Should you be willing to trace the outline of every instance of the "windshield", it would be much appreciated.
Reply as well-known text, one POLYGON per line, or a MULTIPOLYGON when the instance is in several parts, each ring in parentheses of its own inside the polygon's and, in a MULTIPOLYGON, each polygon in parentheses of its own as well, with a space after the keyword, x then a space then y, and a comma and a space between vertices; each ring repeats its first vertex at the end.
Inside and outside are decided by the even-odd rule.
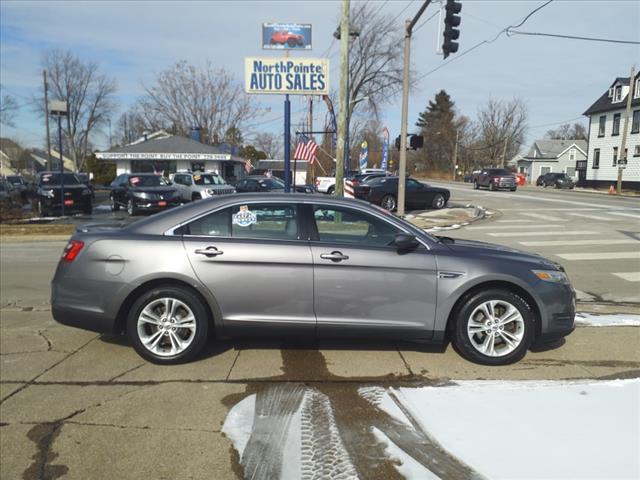
POLYGON ((139 175, 133 176, 129 179, 129 185, 133 187, 148 187, 169 186, 168 182, 163 176, 159 175, 139 175))
POLYGON ((220 176, 212 174, 194 174, 193 177, 194 183, 197 185, 224 185, 227 183, 220 176))
MULTIPOLYGON (((40 186, 55 185, 60 185, 61 181, 62 175, 58 173, 48 173, 42 175, 40 181, 40 186)), ((64 173, 63 177, 64 185, 77 185, 81 183, 76 175, 72 173, 64 173)))
POLYGON ((18 176, 7 176, 6 178, 9 183, 13 185, 23 185, 24 183, 23 178, 18 176))
POLYGON ((505 169, 493 169, 488 171, 488 173, 492 175, 512 175, 510 174, 512 173, 505 169))
POLYGON ((284 182, 277 178, 270 178, 260 179, 258 182, 261 186, 266 188, 270 190, 273 190, 284 189, 284 182))

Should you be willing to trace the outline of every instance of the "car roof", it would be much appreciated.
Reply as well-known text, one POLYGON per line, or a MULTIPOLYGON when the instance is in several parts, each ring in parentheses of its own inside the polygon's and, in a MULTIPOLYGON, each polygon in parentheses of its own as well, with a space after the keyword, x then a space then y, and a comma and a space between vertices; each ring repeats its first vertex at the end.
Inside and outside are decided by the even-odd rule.
POLYGON ((183 205, 139 220, 125 227, 125 231, 143 234, 152 234, 161 235, 168 230, 191 219, 199 216, 211 210, 244 202, 251 203, 261 202, 276 203, 302 203, 306 204, 319 203, 338 206, 350 206, 373 213, 379 214, 380 210, 365 201, 354 199, 330 196, 323 194, 291 193, 241 193, 237 194, 212 197, 183 205))

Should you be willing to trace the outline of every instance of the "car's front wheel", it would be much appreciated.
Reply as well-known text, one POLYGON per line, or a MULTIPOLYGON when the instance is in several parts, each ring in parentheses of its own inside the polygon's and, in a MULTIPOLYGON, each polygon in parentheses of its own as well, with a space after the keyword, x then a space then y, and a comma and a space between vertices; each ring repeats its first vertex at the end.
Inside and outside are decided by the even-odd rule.
POLYGON ((37 213, 39 217, 45 217, 49 216, 49 212, 50 213, 43 205, 42 201, 40 199, 37 204, 37 213))
POLYGON ((437 209, 441 209, 445 206, 446 202, 445 197, 441 194, 436 194, 433 199, 431 204, 432 208, 437 209))
POLYGON ((179 287, 168 286, 156 288, 143 294, 132 306, 127 321, 127 332, 137 353, 148 361, 159 364, 170 364, 183 363, 191 360, 202 351, 206 344, 209 332, 209 321, 206 308, 198 296, 186 289, 179 287))
POLYGON ((127 212, 129 216, 133 216, 137 215, 138 211, 133 200, 134 199, 129 199, 127 203, 127 212))
POLYGON ((110 207, 112 212, 115 212, 119 210, 120 208, 119 204, 116 201, 113 195, 111 195, 110 198, 110 207))
POLYGON ((453 335, 453 344, 461 355, 472 362, 487 365, 504 365, 516 362, 524 357, 534 338, 534 314, 530 307, 522 298, 510 291, 501 289, 494 289, 476 293, 467 298, 457 312, 453 335))
POLYGON ((381 202, 381 206, 386 210, 390 211, 390 212, 395 210, 397 206, 396 198, 392 195, 386 195, 382 198, 381 202))
POLYGON ((473 189, 477 190, 478 188, 479 190, 479 186, 477 181, 475 179, 473 182, 473 189))

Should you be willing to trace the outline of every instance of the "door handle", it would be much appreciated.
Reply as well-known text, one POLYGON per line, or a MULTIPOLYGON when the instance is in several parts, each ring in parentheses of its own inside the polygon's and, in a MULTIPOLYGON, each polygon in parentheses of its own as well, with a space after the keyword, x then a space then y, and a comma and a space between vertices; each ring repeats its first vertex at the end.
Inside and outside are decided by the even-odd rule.
POLYGON ((338 251, 333 251, 335 252, 321 254, 320 257, 323 259, 330 260, 337 263, 343 260, 348 260, 349 256, 345 255, 338 251))
POLYGON ((224 253, 223 251, 219 250, 214 246, 210 246, 205 249, 199 249, 195 250, 195 253, 200 255, 204 255, 207 257, 215 257, 224 253))

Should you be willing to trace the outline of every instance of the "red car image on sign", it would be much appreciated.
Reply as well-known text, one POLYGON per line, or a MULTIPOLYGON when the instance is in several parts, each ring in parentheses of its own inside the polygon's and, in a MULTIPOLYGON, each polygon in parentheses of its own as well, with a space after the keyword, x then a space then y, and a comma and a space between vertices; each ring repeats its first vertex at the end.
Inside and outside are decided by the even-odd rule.
POLYGON ((295 34, 288 31, 275 31, 272 35, 270 41, 271 45, 279 44, 283 45, 286 44, 291 47, 298 46, 304 46, 304 36, 300 34, 295 34))

